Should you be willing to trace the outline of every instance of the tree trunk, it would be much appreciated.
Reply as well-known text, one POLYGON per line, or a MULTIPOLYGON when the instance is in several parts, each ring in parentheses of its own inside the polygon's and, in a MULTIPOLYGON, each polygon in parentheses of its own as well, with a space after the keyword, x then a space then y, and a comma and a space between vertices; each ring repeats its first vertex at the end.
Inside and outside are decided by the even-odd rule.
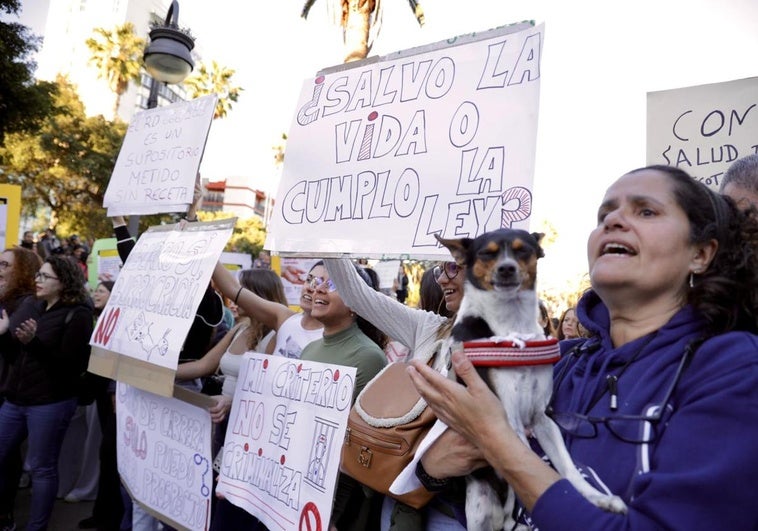
POLYGON ((349 4, 346 25, 345 23, 344 32, 345 47, 347 51, 344 61, 346 63, 366 58, 368 54, 369 20, 375 5, 374 0, 348 0, 349 4))

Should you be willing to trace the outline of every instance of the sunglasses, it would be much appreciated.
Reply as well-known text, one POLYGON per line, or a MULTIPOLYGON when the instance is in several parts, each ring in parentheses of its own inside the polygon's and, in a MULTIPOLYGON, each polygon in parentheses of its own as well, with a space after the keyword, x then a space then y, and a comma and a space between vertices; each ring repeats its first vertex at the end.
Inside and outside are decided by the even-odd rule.
POLYGON ((443 272, 451 280, 455 278, 462 268, 458 266, 455 262, 445 262, 441 265, 435 266, 433 270, 433 274, 435 281, 439 280, 439 279, 443 272))
POLYGON ((315 290, 322 285, 325 284, 327 292, 333 292, 337 290, 336 286, 331 279, 326 279, 309 274, 306 278, 305 282, 310 288, 315 290))

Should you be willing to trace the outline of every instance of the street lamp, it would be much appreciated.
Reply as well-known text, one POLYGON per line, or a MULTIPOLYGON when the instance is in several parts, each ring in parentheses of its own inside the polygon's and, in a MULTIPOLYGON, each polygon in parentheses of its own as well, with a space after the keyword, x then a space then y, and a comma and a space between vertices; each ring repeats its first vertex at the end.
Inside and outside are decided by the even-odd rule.
MULTIPOLYGON (((178 23, 179 5, 177 0, 172 0, 163 25, 155 25, 149 34, 150 41, 143 54, 143 59, 145 67, 150 76, 150 90, 146 108, 151 109, 158 106, 158 94, 161 83, 175 84, 180 83, 190 74, 194 67, 194 61, 191 55, 191 51, 194 47, 194 38, 187 32, 180 29, 178 23)), ((139 215, 132 215, 129 219, 129 233, 136 237, 138 231, 139 215)))

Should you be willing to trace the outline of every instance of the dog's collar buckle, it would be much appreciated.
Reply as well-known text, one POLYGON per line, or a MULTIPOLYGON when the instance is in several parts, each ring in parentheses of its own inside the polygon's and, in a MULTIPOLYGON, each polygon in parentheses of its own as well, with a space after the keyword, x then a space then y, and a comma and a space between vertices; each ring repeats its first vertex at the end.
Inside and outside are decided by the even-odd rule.
POLYGON ((488 367, 543 365, 556 363, 560 358, 560 351, 557 339, 551 338, 546 340, 526 341, 523 348, 510 341, 501 341, 481 340, 467 341, 463 343, 464 352, 474 365, 488 367))

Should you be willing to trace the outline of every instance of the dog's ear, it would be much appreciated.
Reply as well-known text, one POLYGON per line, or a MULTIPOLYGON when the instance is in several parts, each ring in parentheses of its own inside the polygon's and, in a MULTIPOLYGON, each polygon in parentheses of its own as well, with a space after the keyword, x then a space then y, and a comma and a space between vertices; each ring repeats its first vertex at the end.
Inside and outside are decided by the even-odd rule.
POLYGON ((533 232, 530 236, 534 237, 538 245, 537 249, 538 251, 537 256, 538 254, 538 258, 541 258, 545 256, 544 251, 541 246, 541 242, 545 235, 544 233, 533 232))
POLYGON ((465 265, 466 261, 466 256, 471 243, 473 240, 469 238, 451 239, 446 239, 441 237, 435 233, 435 236, 438 241, 449 250, 456 263, 460 265, 465 265))

